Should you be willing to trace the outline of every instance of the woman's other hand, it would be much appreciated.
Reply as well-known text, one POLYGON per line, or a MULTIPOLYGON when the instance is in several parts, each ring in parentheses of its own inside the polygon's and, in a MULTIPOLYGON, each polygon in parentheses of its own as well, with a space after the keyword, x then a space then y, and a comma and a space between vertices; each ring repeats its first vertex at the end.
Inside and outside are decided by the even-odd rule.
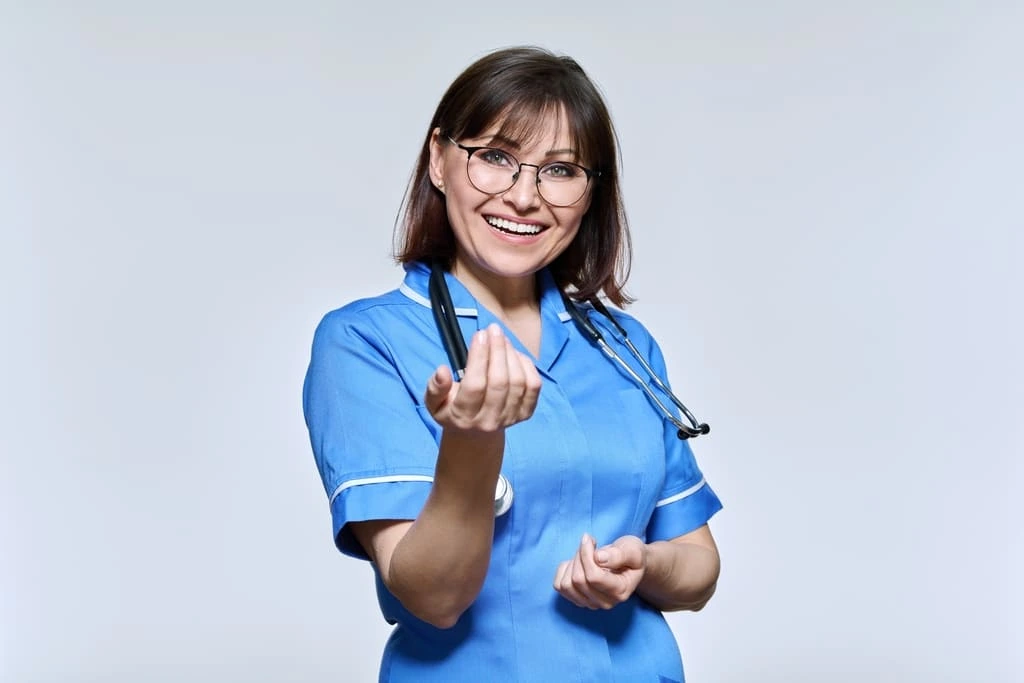
POLYGON ((469 432, 495 432, 527 419, 534 413, 541 385, 540 376, 532 360, 516 350, 497 324, 492 323, 489 327, 474 333, 467 356, 467 365, 462 381, 454 382, 450 369, 444 366, 438 368, 428 382, 424 403, 434 418, 443 428, 469 432))
POLYGON ((595 539, 585 533, 574 557, 560 564, 555 574, 554 587, 561 595, 578 606, 593 609, 609 609, 629 598, 636 590, 646 572, 647 550, 643 541, 635 536, 623 536, 610 545, 597 549, 595 539))

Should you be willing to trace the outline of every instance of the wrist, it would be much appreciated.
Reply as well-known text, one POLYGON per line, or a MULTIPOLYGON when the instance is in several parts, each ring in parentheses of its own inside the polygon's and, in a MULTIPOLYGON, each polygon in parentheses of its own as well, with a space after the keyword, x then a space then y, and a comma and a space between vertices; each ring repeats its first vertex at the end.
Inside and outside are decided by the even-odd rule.
POLYGON ((501 468, 505 441, 504 430, 492 432, 469 431, 450 428, 445 428, 442 433, 437 461, 435 467, 435 489, 439 484, 446 489, 449 484, 454 490, 471 491, 488 491, 492 504, 495 485, 501 468))
POLYGON ((445 425, 442 429, 440 442, 439 455, 450 455, 481 459, 499 457, 503 454, 505 438, 505 432, 504 428, 494 431, 469 430, 445 425))

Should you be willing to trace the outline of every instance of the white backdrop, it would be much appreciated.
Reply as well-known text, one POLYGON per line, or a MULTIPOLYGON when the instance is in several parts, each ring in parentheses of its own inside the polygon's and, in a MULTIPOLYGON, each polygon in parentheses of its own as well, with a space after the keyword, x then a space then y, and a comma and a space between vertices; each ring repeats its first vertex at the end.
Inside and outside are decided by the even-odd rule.
POLYGON ((687 2, 656 10, 618 2, 424 3, 403 10, 384 2, 97 2, 0 3, 0 368, 0 680, 13 682, 373 681, 387 628, 376 609, 369 567, 338 555, 301 415, 300 389, 314 326, 327 309, 396 286, 402 273, 390 260, 392 223, 426 125, 443 88, 471 61, 494 47, 533 42, 575 56, 607 94, 623 147, 625 193, 635 238, 632 309, 661 340, 676 388, 715 431, 694 446, 726 509, 712 522, 725 562, 718 595, 702 613, 671 615, 691 682, 950 681, 998 683, 1022 681, 1022 456, 1021 201, 1024 9, 1016 2, 687 2))

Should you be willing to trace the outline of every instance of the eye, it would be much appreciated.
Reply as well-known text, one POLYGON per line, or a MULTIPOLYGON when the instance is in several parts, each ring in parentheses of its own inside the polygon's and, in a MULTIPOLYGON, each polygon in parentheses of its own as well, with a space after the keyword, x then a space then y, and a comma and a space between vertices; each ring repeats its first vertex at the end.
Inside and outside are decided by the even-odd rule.
POLYGON ((543 166, 542 171, 543 177, 558 180, 567 180, 575 178, 584 174, 583 169, 573 164, 565 162, 556 162, 543 166))
POLYGON ((505 168, 506 167, 512 167, 516 166, 516 162, 508 153, 496 148, 482 148, 476 152, 476 156, 482 161, 492 166, 505 168))

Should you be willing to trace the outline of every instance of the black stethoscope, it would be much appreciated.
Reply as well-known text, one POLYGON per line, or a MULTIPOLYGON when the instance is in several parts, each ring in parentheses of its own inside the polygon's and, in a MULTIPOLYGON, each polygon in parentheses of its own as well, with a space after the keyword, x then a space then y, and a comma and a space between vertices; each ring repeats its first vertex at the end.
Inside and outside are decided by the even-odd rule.
MULTIPOLYGON (((589 320, 586 311, 582 311, 565 293, 560 292, 568 313, 581 332, 592 341, 623 370, 627 373, 657 407, 665 419, 676 427, 678 439, 683 440, 711 432, 708 424, 699 422, 681 401, 657 375, 651 366, 629 339, 626 330, 618 323, 600 300, 595 297, 588 300, 592 307, 609 321, 621 337, 621 341, 649 375, 649 380, 644 380, 607 342, 596 326, 589 320), (651 386, 652 382, 676 405, 689 424, 684 423, 673 414, 658 397, 651 386)), ((431 269, 429 292, 432 313, 455 376, 461 380, 464 375, 468 352, 442 268, 435 264, 431 269)), ((499 475, 495 500, 495 516, 508 512, 512 502, 512 486, 503 475, 499 475)))

